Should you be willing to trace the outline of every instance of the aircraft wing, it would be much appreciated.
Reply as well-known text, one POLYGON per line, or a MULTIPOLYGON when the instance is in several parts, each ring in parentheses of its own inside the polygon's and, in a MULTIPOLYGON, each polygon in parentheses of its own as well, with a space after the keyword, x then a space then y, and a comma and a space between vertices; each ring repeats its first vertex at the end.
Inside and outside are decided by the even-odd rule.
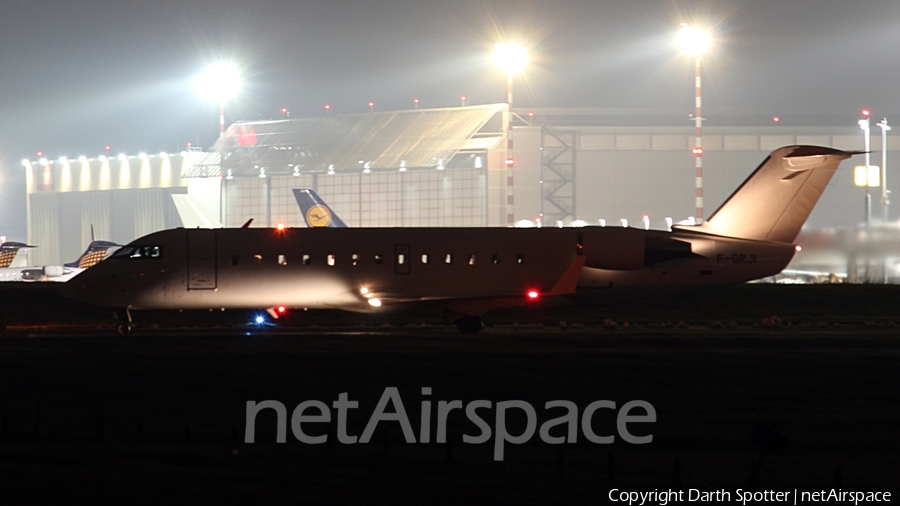
POLYGON ((463 299, 456 299, 451 296, 443 297, 439 296, 423 297, 418 295, 371 291, 364 294, 365 298, 378 301, 377 306, 383 305, 387 306, 405 303, 430 301, 435 302, 445 301, 445 307, 452 312, 468 315, 480 316, 493 309, 518 306, 526 304, 540 298, 575 294, 577 283, 579 279, 587 257, 578 255, 549 290, 542 292, 535 290, 531 293, 512 294, 508 293, 485 294, 481 296, 470 297, 463 299))

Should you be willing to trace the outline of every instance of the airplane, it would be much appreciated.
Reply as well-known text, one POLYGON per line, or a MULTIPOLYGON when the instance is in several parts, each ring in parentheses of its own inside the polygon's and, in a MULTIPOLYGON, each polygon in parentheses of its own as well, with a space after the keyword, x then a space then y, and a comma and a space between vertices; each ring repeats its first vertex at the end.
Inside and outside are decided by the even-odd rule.
POLYGON ((0 241, 0 269, 4 269, 10 267, 19 250, 25 248, 32 248, 35 247, 24 243, 9 241, 11 242, 0 241))
POLYGON ((59 265, 51 265, 14 268, 0 268, 0 282, 28 282, 43 281, 66 282, 85 270, 96 265, 105 257, 108 250, 122 245, 107 241, 92 240, 85 252, 76 261, 59 265))
POLYGON ((842 160, 858 153, 817 146, 788 146, 774 150, 708 220, 696 226, 673 226, 672 231, 613 227, 556 228, 280 228, 169 229, 138 238, 60 288, 63 295, 91 304, 116 308, 120 315, 119 333, 126 334, 133 328, 131 311, 159 309, 337 309, 362 312, 381 311, 424 303, 443 307, 446 317, 465 333, 482 329, 481 317, 491 309, 533 303, 541 299, 563 296, 591 301, 599 297, 613 298, 627 290, 655 291, 676 287, 734 284, 771 276, 785 268, 796 252, 795 238, 842 160))
POLYGON ((313 189, 292 189, 303 216, 308 228, 320 228, 324 227, 337 228, 347 228, 347 226, 330 207, 313 189))

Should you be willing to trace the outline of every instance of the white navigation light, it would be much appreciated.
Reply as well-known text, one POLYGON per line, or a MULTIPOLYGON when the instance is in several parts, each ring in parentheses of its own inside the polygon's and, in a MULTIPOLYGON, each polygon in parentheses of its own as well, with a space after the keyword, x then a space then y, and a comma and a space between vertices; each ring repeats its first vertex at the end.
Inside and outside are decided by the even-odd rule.
POLYGON ((379 298, 372 298, 368 300, 369 304, 374 307, 380 307, 382 304, 379 298))

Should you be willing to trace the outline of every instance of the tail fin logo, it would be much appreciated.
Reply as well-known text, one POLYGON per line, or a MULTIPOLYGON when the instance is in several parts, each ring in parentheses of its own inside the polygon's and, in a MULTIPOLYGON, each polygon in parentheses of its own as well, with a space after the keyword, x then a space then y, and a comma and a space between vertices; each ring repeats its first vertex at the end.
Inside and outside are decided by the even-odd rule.
POLYGON ((320 228, 328 227, 332 221, 331 211, 325 206, 316 204, 310 207, 306 214, 306 220, 310 225, 311 227, 320 228))

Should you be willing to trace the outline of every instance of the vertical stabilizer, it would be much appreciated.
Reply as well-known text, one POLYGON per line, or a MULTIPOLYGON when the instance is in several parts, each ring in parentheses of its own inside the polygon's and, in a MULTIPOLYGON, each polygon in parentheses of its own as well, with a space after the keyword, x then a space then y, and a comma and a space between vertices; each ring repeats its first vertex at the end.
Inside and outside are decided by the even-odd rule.
POLYGON ((292 189, 308 228, 320 228, 324 227, 337 228, 347 228, 347 226, 327 204, 311 189, 292 189))
POLYGON ((0 244, 0 268, 6 268, 10 267, 16 255, 20 249, 27 248, 33 248, 33 246, 18 242, 4 242, 0 244))
POLYGON ((85 252, 74 262, 64 264, 65 267, 69 267, 86 269, 95 265, 105 258, 108 249, 115 247, 120 247, 121 245, 108 241, 103 241, 93 240, 90 244, 85 252))
POLYGON ((841 161, 857 153, 816 146, 788 146, 774 150, 753 173, 715 212, 704 224, 694 227, 678 227, 717 235, 775 242, 792 243, 837 169, 841 161))

